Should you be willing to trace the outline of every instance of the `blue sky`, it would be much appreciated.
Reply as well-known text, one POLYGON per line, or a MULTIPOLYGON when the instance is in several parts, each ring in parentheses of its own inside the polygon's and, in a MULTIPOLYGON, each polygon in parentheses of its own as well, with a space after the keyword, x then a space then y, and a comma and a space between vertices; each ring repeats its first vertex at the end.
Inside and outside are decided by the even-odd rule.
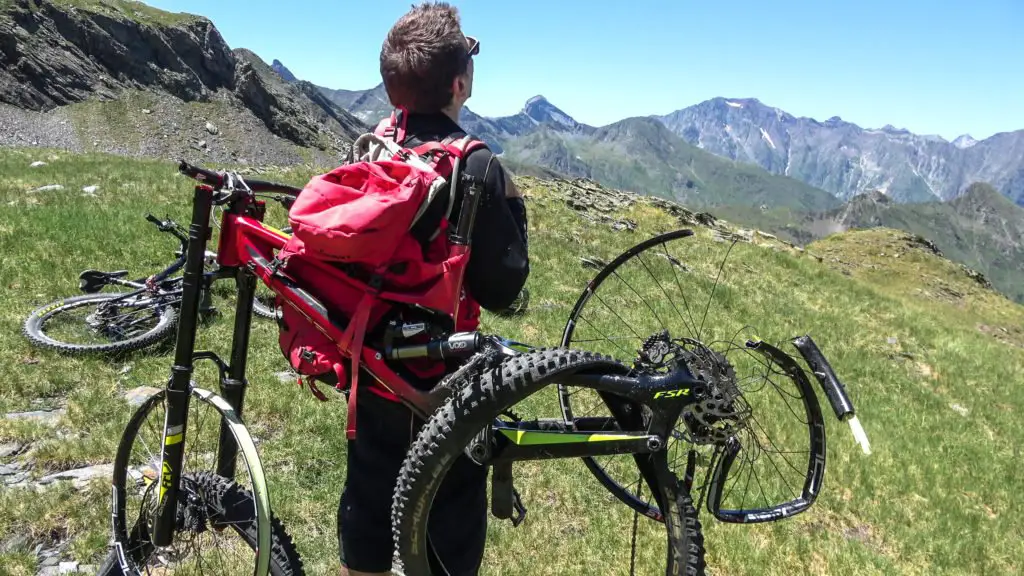
MULTIPOLYGON (((482 39, 470 109, 488 116, 514 114, 530 96, 541 94, 581 122, 600 126, 631 116, 664 114, 716 96, 753 97, 791 113, 823 120, 836 115, 865 127, 894 126, 950 139, 966 132, 980 139, 997 132, 1024 129, 1024 0, 729 0, 592 0, 456 0, 465 31, 482 39)), ((378 53, 386 31, 414 0, 145 0, 148 4, 167 10, 200 14, 211 18, 232 48, 247 47, 269 62, 277 58, 302 79, 333 88, 364 89, 379 84, 378 53)))

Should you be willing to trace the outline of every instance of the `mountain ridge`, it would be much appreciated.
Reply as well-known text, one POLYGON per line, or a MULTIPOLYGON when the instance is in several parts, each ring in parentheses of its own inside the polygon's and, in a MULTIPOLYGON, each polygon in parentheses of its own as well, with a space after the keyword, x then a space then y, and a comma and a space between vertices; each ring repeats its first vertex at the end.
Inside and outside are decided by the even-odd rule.
MULTIPOLYGON (((719 96, 666 114, 646 115, 660 121, 676 134, 696 146, 720 156, 756 165, 774 174, 791 177, 831 193, 843 201, 867 190, 880 189, 900 202, 926 202, 934 199, 949 200, 964 192, 974 181, 987 181, 1020 206, 1024 204, 1024 129, 996 133, 979 142, 965 134, 951 142, 937 135, 922 135, 888 124, 880 128, 865 128, 835 115, 823 121, 805 116, 798 116, 764 103, 756 97, 732 98, 719 96)), ((501 150, 508 147, 508 140, 530 134, 537 124, 527 111, 530 104, 543 96, 533 96, 518 114, 491 118, 469 113, 462 119, 468 129, 486 136, 488 143, 501 150)), ((579 123, 568 114, 552 105, 559 115, 567 118, 581 129, 573 130, 561 122, 547 122, 548 127, 562 124, 564 131, 592 134, 598 128, 579 123)))
POLYGON ((107 150, 122 153, 164 156, 196 155, 207 160, 285 161, 298 162, 314 158, 341 158, 354 138, 366 127, 346 111, 310 90, 307 82, 287 83, 254 53, 243 48, 230 48, 209 18, 166 12, 129 0, 7 0, 0 5, 0 106, 5 126, 14 126, 0 134, 0 144, 29 144, 81 150, 107 150))
POLYGON ((773 173, 793 176, 846 200, 865 190, 880 189, 902 202, 919 202, 934 199, 949 200, 961 194, 975 181, 987 181, 1018 204, 1024 203, 1024 130, 1000 132, 980 141, 963 135, 952 143, 934 135, 919 135, 890 124, 877 129, 863 127, 834 116, 825 121, 796 116, 753 98, 716 97, 663 115, 655 115, 675 133, 699 147, 729 158, 754 163, 773 173))

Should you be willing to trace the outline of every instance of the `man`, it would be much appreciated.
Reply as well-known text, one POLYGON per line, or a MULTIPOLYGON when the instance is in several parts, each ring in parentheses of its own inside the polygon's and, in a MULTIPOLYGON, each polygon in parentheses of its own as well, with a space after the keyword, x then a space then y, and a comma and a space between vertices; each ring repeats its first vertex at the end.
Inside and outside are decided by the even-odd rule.
MULTIPOLYGON (((381 74, 391 103, 406 113, 406 146, 413 147, 422 143, 466 135, 458 124, 459 112, 472 93, 474 56, 480 52, 480 42, 462 33, 457 10, 446 3, 425 3, 414 7, 394 25, 383 44, 380 56, 381 74)), ((349 441, 347 477, 338 512, 339 541, 343 572, 353 576, 389 573, 392 561, 391 504, 398 473, 410 445, 423 424, 404 406, 368 389, 357 401, 357 439, 349 441)), ((463 162, 465 172, 485 179, 485 191, 481 198, 472 236, 471 258, 466 273, 467 297, 492 312, 506 308, 517 298, 528 277, 526 210, 522 197, 497 160, 486 147, 473 150, 463 162)), ((487 521, 486 470, 463 457, 456 462, 443 483, 431 509, 430 542, 437 557, 449 574, 475 574, 479 569, 485 542, 487 521)), ((457 219, 462 193, 458 193, 451 218, 457 219)), ((418 384, 430 389, 437 381, 433 379, 418 384)))

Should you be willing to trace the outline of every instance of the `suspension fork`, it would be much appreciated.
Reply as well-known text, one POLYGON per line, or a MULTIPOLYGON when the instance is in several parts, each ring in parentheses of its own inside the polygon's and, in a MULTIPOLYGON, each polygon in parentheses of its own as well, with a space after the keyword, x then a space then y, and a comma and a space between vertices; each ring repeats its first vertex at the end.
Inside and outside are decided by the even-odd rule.
POLYGON ((210 216, 212 209, 213 190, 206 186, 198 186, 194 188, 192 220, 190 224, 185 266, 182 281, 182 298, 177 333, 174 362, 166 391, 166 406, 164 430, 162 443, 159 494, 153 528, 152 541, 155 547, 169 546, 172 542, 176 519, 178 496, 189 402, 192 385, 193 359, 201 294, 204 283, 204 262, 206 247, 210 234, 210 216))
MULTIPOLYGON (((226 377, 221 379, 221 395, 231 406, 239 417, 242 418, 242 408, 247 382, 245 378, 254 301, 257 284, 257 278, 252 272, 244 268, 238 268, 235 276, 238 292, 232 346, 228 372, 226 377)), ((218 449, 217 474, 234 480, 238 447, 228 422, 222 419, 218 449)))

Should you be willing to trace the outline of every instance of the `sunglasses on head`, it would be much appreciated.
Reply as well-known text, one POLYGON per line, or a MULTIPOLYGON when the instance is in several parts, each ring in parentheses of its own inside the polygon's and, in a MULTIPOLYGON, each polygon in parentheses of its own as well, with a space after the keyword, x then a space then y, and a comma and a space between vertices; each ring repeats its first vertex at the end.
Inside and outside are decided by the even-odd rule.
POLYGON ((480 52, 480 42, 477 38, 470 36, 465 36, 469 44, 468 52, 468 56, 472 57, 478 55, 480 52))

